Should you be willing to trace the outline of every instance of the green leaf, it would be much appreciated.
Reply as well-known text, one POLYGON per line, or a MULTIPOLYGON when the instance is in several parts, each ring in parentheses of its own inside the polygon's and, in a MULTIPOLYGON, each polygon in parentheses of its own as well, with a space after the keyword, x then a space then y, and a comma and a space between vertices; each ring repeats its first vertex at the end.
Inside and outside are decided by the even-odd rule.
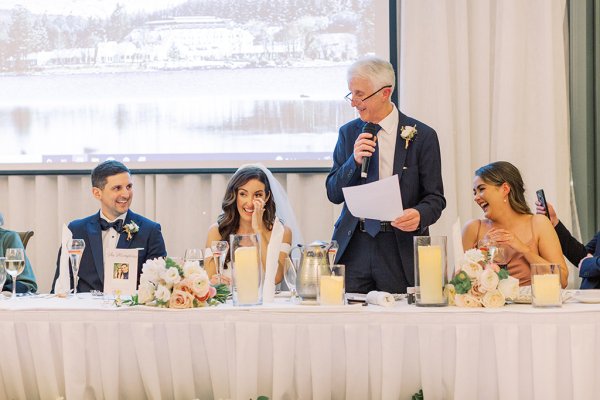
POLYGON ((505 269, 500 269, 498 273, 499 280, 500 279, 505 279, 509 277, 509 274, 507 270, 505 269))

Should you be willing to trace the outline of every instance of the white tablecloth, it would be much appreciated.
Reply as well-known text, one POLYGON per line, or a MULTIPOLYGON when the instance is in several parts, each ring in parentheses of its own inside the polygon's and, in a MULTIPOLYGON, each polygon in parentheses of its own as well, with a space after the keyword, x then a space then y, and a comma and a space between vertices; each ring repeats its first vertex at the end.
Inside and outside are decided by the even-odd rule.
POLYGON ((56 399, 64 395, 67 399, 198 399, 220 398, 249 399, 263 394, 273 399, 387 399, 408 398, 422 388, 427 399, 598 399, 600 367, 600 305, 574 303, 555 309, 535 309, 527 305, 512 305, 499 309, 420 308, 399 302, 392 308, 352 306, 338 307, 295 306, 285 303, 262 307, 237 309, 229 306, 187 310, 164 310, 141 307, 114 308, 110 302, 91 298, 77 299, 23 298, 0 301, 0 341, 2 348, 0 359, 0 398, 37 399, 56 399))

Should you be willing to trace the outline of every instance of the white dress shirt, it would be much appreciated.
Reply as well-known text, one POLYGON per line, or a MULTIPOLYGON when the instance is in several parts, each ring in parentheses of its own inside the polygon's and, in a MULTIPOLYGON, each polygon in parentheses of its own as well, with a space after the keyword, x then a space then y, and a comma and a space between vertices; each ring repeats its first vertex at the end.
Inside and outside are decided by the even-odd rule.
POLYGON ((399 120, 399 112, 395 105, 393 105, 393 110, 384 119, 379 122, 381 129, 377 136, 377 146, 379 146, 379 179, 383 179, 392 176, 393 170, 395 151, 399 120))
MULTIPOLYGON (((117 246, 120 234, 112 227, 108 229, 103 231, 102 230, 102 235, 103 253, 105 257, 107 252, 108 251, 117 248, 117 246)), ((100 217, 110 223, 120 219, 121 220, 125 221, 126 213, 122 214, 112 221, 107 217, 100 211, 100 217)), ((103 258, 106 259, 106 257, 103 258)))

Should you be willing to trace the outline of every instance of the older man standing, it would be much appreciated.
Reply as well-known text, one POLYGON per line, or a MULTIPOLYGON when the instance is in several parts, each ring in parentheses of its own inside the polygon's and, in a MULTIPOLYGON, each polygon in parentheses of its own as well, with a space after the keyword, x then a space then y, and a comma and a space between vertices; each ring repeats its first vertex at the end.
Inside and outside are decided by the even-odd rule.
POLYGON ((334 229, 333 238, 340 243, 336 261, 346 265, 346 292, 366 293, 372 290, 380 290, 396 293, 405 293, 407 286, 414 286, 413 237, 417 235, 428 235, 428 227, 438 220, 446 204, 443 192, 440 151, 437 135, 433 129, 419 121, 401 113, 391 101, 395 83, 395 74, 391 63, 376 57, 366 57, 355 62, 348 70, 347 79, 350 93, 345 97, 357 111, 360 117, 342 126, 333 155, 333 165, 326 181, 327 194, 330 201, 336 204, 344 202, 343 188, 362 184, 397 175, 399 180, 404 213, 393 221, 360 220, 351 214, 345 204, 334 229))

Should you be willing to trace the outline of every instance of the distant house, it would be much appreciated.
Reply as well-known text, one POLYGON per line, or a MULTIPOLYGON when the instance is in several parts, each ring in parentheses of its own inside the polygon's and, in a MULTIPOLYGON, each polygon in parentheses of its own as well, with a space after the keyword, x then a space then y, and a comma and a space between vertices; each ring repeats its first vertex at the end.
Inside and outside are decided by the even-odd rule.
POLYGON ((324 59, 334 61, 339 61, 352 60, 358 58, 358 51, 356 35, 347 33, 324 33, 314 35, 309 42, 307 50, 307 55, 312 58, 319 59, 324 59))
POLYGON ((143 27, 135 29, 125 38, 140 48, 154 60, 168 60, 173 59, 177 56, 189 60, 220 60, 227 59, 236 54, 253 52, 253 46, 254 36, 249 32, 230 20, 207 16, 197 16, 193 17, 174 17, 166 20, 148 21, 143 27))

